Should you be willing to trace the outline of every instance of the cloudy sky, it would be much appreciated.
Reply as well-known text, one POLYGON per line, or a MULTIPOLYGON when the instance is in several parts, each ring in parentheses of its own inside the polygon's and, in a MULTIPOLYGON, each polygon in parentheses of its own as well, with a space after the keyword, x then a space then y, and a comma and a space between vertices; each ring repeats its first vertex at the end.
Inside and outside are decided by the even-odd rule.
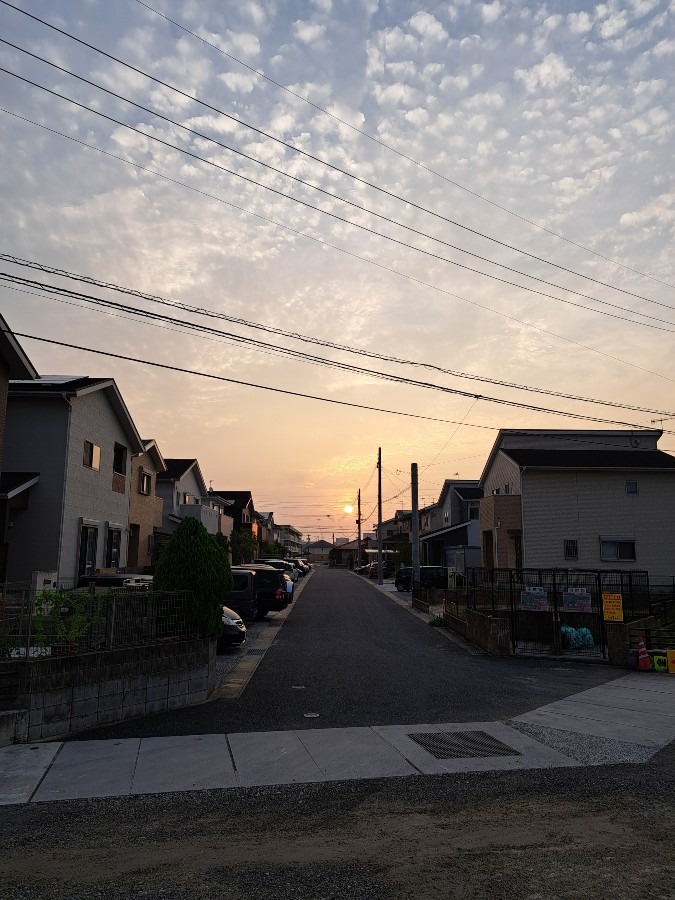
MULTIPOLYGON (((342 511, 362 488, 364 521, 376 506, 376 449, 382 447, 385 514, 408 507, 410 462, 420 466, 420 500, 434 501, 445 477, 477 478, 499 428, 602 428, 575 415, 650 427, 653 419, 675 417, 675 255, 672 248, 675 223, 675 0, 520 2, 403 2, 399 0, 227 0, 19 0, 0 4, 1 252, 25 262, 2 261, 1 311, 15 332, 187 370, 177 372, 20 337, 39 373, 114 376, 143 437, 155 437, 165 457, 195 457, 214 488, 252 489, 256 507, 314 537, 354 533, 354 516, 342 511), (122 293, 36 269, 24 261, 133 290, 122 293)), ((675 436, 665 433, 660 446, 675 451, 675 436)))

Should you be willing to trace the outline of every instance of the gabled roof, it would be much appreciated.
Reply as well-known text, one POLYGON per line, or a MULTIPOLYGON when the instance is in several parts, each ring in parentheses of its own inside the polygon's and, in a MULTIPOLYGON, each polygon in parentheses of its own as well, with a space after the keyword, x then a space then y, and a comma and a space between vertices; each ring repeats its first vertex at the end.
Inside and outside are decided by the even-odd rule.
POLYGON ((252 494, 250 491, 237 491, 213 489, 210 493, 217 494, 223 499, 230 502, 232 509, 245 509, 250 503, 253 507, 252 494))
POLYGON ((37 378, 38 374, 3 317, 0 314, 0 355, 7 363, 9 367, 9 378, 14 379, 32 379, 37 378))
POLYGON ((143 443, 145 450, 151 457, 155 466, 157 473, 161 473, 166 472, 167 468, 166 463, 161 453, 155 440, 153 439, 144 439, 143 443))
POLYGON ((132 453, 144 452, 144 445, 114 379, 106 378, 92 378, 84 376, 44 376, 29 380, 9 380, 9 397, 61 397, 65 398, 78 397, 101 390, 105 391, 107 397, 125 433, 132 453))
POLYGON ((510 449, 501 451, 522 468, 552 469, 621 470, 664 470, 675 471, 675 458, 660 450, 554 450, 532 449, 510 449))
POLYGON ((442 506, 449 491, 453 489, 458 493, 463 490, 467 490, 478 487, 478 480, 456 479, 446 479, 442 487, 437 504, 440 508, 442 506))
POLYGON ((176 482, 192 471, 198 483, 201 496, 205 496, 207 493, 206 485, 201 472, 197 459, 165 459, 166 471, 157 475, 157 482, 176 482))

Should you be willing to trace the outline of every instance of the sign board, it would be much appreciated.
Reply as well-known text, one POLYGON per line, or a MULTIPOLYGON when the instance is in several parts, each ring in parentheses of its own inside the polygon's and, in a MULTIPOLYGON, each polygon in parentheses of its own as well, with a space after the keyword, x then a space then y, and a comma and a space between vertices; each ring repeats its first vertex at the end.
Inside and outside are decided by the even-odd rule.
POLYGON ((520 606, 521 610, 536 611, 549 611, 549 603, 547 593, 545 589, 538 587, 526 587, 521 591, 520 598, 520 606))
POLYGON ((610 621, 623 622, 623 618, 622 595, 617 593, 602 592, 603 612, 603 617, 605 621, 610 621))
POLYGON ((592 600, 591 596, 585 588, 570 588, 562 594, 563 608, 565 612, 592 613, 592 600))
POLYGON ((675 675, 675 650, 670 649, 666 651, 667 663, 668 672, 675 675))

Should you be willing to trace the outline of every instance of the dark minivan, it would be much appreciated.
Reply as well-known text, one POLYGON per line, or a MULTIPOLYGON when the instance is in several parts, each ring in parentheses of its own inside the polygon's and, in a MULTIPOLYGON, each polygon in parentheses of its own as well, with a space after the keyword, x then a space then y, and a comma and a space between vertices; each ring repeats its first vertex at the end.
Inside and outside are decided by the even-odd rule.
POLYGON ((274 567, 262 564, 255 563, 232 568, 233 574, 238 571, 250 571, 255 573, 255 586, 258 609, 257 618, 262 619, 269 611, 279 611, 285 609, 288 604, 285 579, 283 573, 274 567))
POLYGON ((221 599, 223 605, 235 611, 246 621, 253 621, 258 615, 258 602, 256 588, 256 572, 246 569, 232 570, 234 584, 232 590, 224 593, 221 599))

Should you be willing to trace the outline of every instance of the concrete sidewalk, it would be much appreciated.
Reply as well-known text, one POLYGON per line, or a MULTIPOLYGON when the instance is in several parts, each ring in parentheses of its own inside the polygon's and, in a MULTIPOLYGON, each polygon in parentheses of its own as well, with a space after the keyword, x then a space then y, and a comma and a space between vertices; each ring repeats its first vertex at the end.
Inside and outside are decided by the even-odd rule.
POLYGON ((0 749, 0 805, 194 790, 467 772, 519 770, 623 762, 642 762, 675 739, 675 678, 660 674, 634 673, 535 710, 508 722, 475 722, 250 733, 17 745, 0 749))

